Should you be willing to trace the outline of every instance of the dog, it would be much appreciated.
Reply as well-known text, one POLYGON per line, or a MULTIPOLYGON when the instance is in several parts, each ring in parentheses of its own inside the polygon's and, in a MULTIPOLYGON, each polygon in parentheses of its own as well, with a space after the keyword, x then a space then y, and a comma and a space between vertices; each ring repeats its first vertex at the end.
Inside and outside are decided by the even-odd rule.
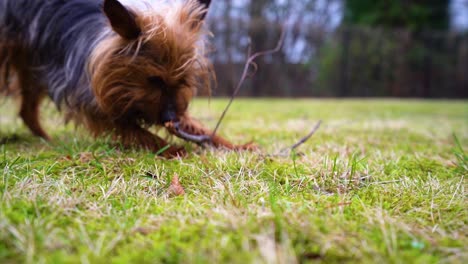
MULTIPOLYGON (((47 140, 51 139, 39 124, 39 105, 44 97, 49 96, 61 111, 65 112, 66 118, 84 126, 95 137, 109 135, 123 146, 147 149, 158 153, 165 149, 163 156, 170 157, 185 155, 184 147, 173 146, 149 130, 153 127, 173 127, 166 124, 177 123, 184 134, 209 136, 213 146, 236 150, 252 149, 254 144, 236 145, 217 135, 211 137, 211 132, 188 115, 188 105, 198 90, 210 91, 215 78, 212 65, 206 55, 206 41, 209 33, 203 25, 211 0, 161 1, 136 2, 125 3, 115 0, 0 0, 0 88, 3 93, 20 97, 20 116, 32 133, 47 140)), ((169 133, 178 135, 175 129, 168 129, 169 133)))

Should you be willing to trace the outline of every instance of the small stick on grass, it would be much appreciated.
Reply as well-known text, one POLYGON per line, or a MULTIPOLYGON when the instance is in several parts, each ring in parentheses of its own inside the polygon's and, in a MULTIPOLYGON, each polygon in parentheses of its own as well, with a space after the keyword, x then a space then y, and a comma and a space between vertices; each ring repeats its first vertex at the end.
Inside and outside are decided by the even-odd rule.
MULTIPOLYGON (((252 55, 251 54, 251 45, 249 45, 247 54, 248 58, 246 63, 244 67, 243 73, 238 83, 236 88, 231 96, 230 100, 221 115, 215 127, 211 136, 201 135, 192 135, 183 131, 180 127, 180 123, 176 122, 175 123, 171 122, 165 124, 166 128, 167 128, 175 132, 176 135, 183 139, 197 144, 201 146, 207 143, 211 143, 212 139, 215 135, 218 129, 226 114, 233 102, 248 76, 249 77, 253 76, 257 70, 257 66, 254 61, 256 58, 278 52, 281 48, 286 34, 283 27, 280 38, 275 48, 274 49, 258 52, 252 55), (251 66, 254 67, 254 71, 249 76, 249 70, 251 66)), ((308 134, 293 145, 280 151, 278 155, 284 155, 285 152, 290 152, 295 150, 310 139, 320 127, 322 121, 320 120, 308 134)))
POLYGON ((230 107, 241 88, 247 78, 248 77, 252 77, 255 73, 257 69, 257 66, 254 61, 259 57, 268 55, 273 54, 279 52, 285 39, 286 31, 283 26, 281 33, 280 39, 279 39, 275 48, 255 53, 255 54, 251 55, 251 45, 249 44, 247 56, 248 58, 245 64, 242 75, 232 95, 228 104, 222 113, 212 133, 211 138, 213 138, 217 132, 218 129, 221 123, 230 107), (249 75, 249 70, 252 65, 254 67, 254 71, 249 75))
MULTIPOLYGON (((166 127, 174 131, 176 135, 177 135, 183 139, 201 145, 211 142, 212 138, 216 135, 218 129, 226 114, 240 90, 246 79, 253 76, 257 70, 257 66, 254 61, 259 57, 268 55, 273 54, 280 51, 286 35, 286 31, 283 27, 280 38, 275 48, 255 53, 251 56, 251 45, 248 46, 248 50, 247 55, 248 58, 244 66, 243 72, 241 77, 227 105, 221 115, 211 135, 212 136, 208 136, 192 135, 187 133, 180 129, 179 123, 170 123, 166 124, 166 127), (250 67, 253 67, 253 72, 249 74, 250 67)), ((321 125, 321 121, 319 121, 310 133, 304 137, 295 144, 288 148, 282 150, 279 154, 289 151, 287 152, 293 151, 301 145, 308 141, 318 129, 321 125)))
POLYGON ((296 143, 290 147, 284 149, 279 152, 281 154, 285 153, 286 152, 290 152, 295 150, 300 146, 309 140, 316 132, 319 128, 322 122, 320 119, 313 128, 306 136, 302 138, 296 143))
POLYGON ((301 139, 295 144, 290 147, 289 150, 292 151, 299 147, 299 146, 303 144, 311 138, 319 128, 322 122, 320 119, 315 126, 310 132, 308 132, 310 133, 301 139))

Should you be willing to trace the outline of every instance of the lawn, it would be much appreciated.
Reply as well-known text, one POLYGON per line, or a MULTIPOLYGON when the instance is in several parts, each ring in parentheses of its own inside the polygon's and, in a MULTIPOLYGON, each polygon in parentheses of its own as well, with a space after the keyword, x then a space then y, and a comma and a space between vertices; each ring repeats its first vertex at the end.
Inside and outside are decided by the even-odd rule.
MULTIPOLYGON (((51 103, 44 105, 42 123, 54 140, 49 143, 32 137, 16 116, 14 103, 6 99, 0 105, 0 263, 188 263, 311 263, 323 261, 334 263, 349 262, 378 263, 468 263, 467 153, 468 139, 468 103, 464 101, 324 100, 256 100, 238 99, 220 128, 220 133, 235 142, 244 143, 254 139, 262 150, 254 153, 240 153, 189 147, 189 157, 177 160, 164 160, 147 151, 123 150, 105 138, 94 140, 84 130, 62 122, 62 118, 51 103), (306 134, 318 120, 323 120, 322 126, 314 136, 291 155, 278 155, 280 150, 291 145, 306 134), (174 195, 171 181, 177 174, 185 195, 174 195)), ((191 107, 193 115, 209 127, 213 127, 227 100, 199 99, 191 107)))

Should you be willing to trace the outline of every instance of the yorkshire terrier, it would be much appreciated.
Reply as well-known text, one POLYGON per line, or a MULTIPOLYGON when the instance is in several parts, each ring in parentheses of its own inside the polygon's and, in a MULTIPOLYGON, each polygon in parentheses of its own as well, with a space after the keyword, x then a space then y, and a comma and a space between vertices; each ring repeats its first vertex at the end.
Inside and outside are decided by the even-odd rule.
POLYGON ((198 90, 210 91, 214 77, 212 65, 206 56, 205 48, 208 32, 204 28, 204 20, 210 5, 211 0, 137 1, 127 1, 127 4, 114 0, 0 0, 0 92, 17 95, 21 100, 20 115, 26 125, 35 135, 48 140, 49 136, 40 125, 38 112, 41 101, 47 94, 61 110, 65 111, 67 118, 85 126, 94 137, 109 134, 124 146, 144 148, 159 153, 163 148, 165 157, 183 155, 186 151, 180 147, 172 146, 149 130, 153 126, 166 127, 170 133, 180 137, 179 128, 184 134, 209 137, 212 145, 229 149, 253 149, 253 144, 235 145, 216 135, 211 138, 211 133, 188 115, 189 103, 198 90), (174 129, 173 123, 178 123, 178 129, 174 129))

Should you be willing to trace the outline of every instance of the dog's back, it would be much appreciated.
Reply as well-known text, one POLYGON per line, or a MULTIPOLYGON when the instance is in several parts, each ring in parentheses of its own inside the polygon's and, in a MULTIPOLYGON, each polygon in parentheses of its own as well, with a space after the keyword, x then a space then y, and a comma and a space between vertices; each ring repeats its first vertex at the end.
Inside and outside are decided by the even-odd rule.
POLYGON ((42 98, 47 94, 59 106, 66 103, 77 109, 79 102, 91 102, 92 93, 86 73, 86 66, 91 53, 106 26, 106 20, 101 11, 102 1, 90 0, 0 0, 0 92, 17 95, 21 97, 20 115, 34 134, 48 139, 47 135, 41 128, 38 121, 38 107, 42 98))
POLYGON ((25 75, 33 82, 35 87, 30 89, 40 89, 40 87, 47 87, 47 92, 58 105, 76 90, 82 92, 90 89, 76 89, 80 85, 86 85, 85 76, 85 70, 87 59, 106 24, 106 20, 101 11, 101 1, 91 0, 0 0, 0 61, 3 85, 11 78, 11 73, 25 75))

